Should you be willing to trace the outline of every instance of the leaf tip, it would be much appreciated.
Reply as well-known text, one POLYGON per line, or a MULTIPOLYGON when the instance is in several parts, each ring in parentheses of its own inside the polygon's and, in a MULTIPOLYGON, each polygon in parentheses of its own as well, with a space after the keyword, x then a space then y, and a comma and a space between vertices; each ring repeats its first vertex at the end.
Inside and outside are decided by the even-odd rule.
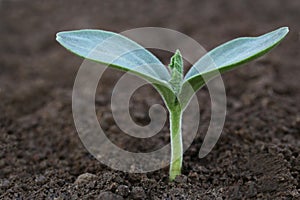
POLYGON ((289 31, 289 27, 282 27, 282 28, 287 34, 289 31))
POLYGON ((180 50, 178 49, 175 51, 175 55, 180 56, 182 56, 180 50))
POLYGON ((56 32, 56 41, 58 41, 60 43, 62 39, 62 32, 58 32, 57 34, 56 32))
POLYGON ((56 34, 56 41, 58 41, 60 43, 64 42, 64 40, 68 39, 70 37, 69 33, 72 32, 77 32, 75 31, 62 31, 57 33, 56 34))
POLYGON ((278 32, 281 33, 283 39, 289 32, 289 27, 282 27, 278 29, 278 32))

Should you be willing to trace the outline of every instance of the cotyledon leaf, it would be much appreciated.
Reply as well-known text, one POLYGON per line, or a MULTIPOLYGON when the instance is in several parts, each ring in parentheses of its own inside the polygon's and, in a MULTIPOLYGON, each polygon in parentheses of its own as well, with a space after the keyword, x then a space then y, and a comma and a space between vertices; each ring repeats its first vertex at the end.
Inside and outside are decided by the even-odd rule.
POLYGON ((184 80, 184 84, 189 84, 195 92, 200 88, 211 78, 215 75, 217 75, 216 71, 222 73, 229 70, 234 68, 239 65, 243 64, 265 54, 277 45, 286 36, 289 31, 288 27, 283 27, 276 30, 260 36, 256 37, 244 37, 235 39, 223 44, 212 50, 205 55, 196 62, 186 75, 184 80))
POLYGON ((165 100, 169 102, 168 98, 172 99, 172 90, 170 84, 168 83, 171 77, 167 69, 155 56, 142 46, 131 40, 119 34, 107 31, 87 29, 85 30, 65 31, 57 33, 56 40, 63 46, 70 51, 79 56, 90 60, 109 65, 109 67, 116 68, 124 71, 128 71, 147 80, 157 88, 165 100))

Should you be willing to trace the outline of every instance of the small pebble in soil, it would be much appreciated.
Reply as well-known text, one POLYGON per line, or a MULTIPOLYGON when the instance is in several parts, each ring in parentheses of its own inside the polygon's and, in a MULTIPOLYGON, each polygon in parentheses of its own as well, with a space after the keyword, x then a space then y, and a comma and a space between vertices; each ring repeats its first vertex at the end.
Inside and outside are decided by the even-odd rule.
POLYGON ((98 200, 123 200, 125 199, 121 196, 113 193, 109 191, 104 191, 106 192, 101 192, 97 199, 98 200))
POLYGON ((100 106, 103 106, 107 104, 108 100, 107 100, 106 96, 102 95, 97 95, 95 98, 95 103, 100 106))
POLYGON ((248 197, 251 198, 256 196, 257 195, 257 191, 253 182, 250 181, 248 184, 249 184, 249 188, 247 194, 248 197))
POLYGON ((87 183, 97 178, 97 176, 93 174, 89 173, 86 173, 82 174, 79 176, 78 177, 74 183, 76 184, 80 184, 87 183))
POLYGON ((177 175, 174 181, 177 183, 186 183, 187 181, 187 177, 184 175, 177 175))
POLYGON ((145 199, 146 197, 146 195, 144 189, 141 187, 133 187, 132 190, 131 194, 131 198, 136 200, 145 199))
POLYGON ((124 185, 119 185, 117 189, 116 188, 116 193, 124 197, 127 197, 128 196, 130 191, 128 186, 124 185))
POLYGON ((0 188, 4 188, 9 187, 10 183, 11 182, 7 179, 3 179, 5 180, 0 180, 0 188))
POLYGON ((37 175, 35 179, 35 182, 39 183, 43 183, 46 179, 46 177, 42 175, 37 175))
POLYGON ((110 113, 104 113, 101 118, 100 121, 101 127, 103 130, 107 130, 114 124, 114 120, 112 114, 110 113))
POLYGON ((120 128, 115 125, 113 125, 109 127, 109 131, 113 133, 120 133, 121 132, 120 128))

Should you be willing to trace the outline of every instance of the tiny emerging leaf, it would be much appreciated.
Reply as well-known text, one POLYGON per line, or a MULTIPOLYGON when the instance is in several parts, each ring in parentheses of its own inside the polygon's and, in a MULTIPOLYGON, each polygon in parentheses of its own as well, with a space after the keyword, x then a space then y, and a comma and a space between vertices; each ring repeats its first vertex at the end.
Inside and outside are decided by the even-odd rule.
POLYGON ((183 62, 181 54, 179 50, 176 50, 175 54, 171 57, 171 61, 170 62, 169 67, 171 71, 171 79, 169 82, 171 85, 175 93, 177 94, 180 92, 182 80, 183 80, 183 62))

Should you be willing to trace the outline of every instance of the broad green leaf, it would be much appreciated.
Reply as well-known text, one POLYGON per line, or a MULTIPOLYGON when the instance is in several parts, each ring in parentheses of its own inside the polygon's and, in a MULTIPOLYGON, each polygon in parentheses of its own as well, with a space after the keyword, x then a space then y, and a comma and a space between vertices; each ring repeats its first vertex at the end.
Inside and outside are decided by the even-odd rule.
POLYGON ((60 44, 70 51, 81 57, 101 63, 109 65, 109 67, 116 68, 124 71, 128 71, 145 79, 154 85, 164 98, 167 101, 171 101, 173 94, 170 84, 168 83, 171 77, 165 66, 150 52, 135 42, 119 34, 107 31, 99 30, 78 30, 74 31, 69 31, 59 32, 56 39, 60 44))
POLYGON ((286 36, 289 31, 287 27, 283 27, 276 30, 263 35, 258 37, 248 37, 238 38, 221 45, 209 52, 197 61, 193 66, 188 72, 185 77, 184 84, 190 84, 192 88, 196 91, 204 85, 206 81, 216 75, 218 70, 221 74, 222 73, 229 70, 234 68, 239 65, 243 64, 265 54, 277 45, 286 36))
POLYGON ((98 62, 110 65, 115 68, 145 76, 151 78, 160 82, 165 81, 169 81, 170 75, 168 71, 165 67, 156 57, 143 47, 131 40, 119 34, 107 31, 97 30, 79 30, 75 31, 70 31, 58 32, 56 40, 63 46, 70 51, 81 57, 98 62))

